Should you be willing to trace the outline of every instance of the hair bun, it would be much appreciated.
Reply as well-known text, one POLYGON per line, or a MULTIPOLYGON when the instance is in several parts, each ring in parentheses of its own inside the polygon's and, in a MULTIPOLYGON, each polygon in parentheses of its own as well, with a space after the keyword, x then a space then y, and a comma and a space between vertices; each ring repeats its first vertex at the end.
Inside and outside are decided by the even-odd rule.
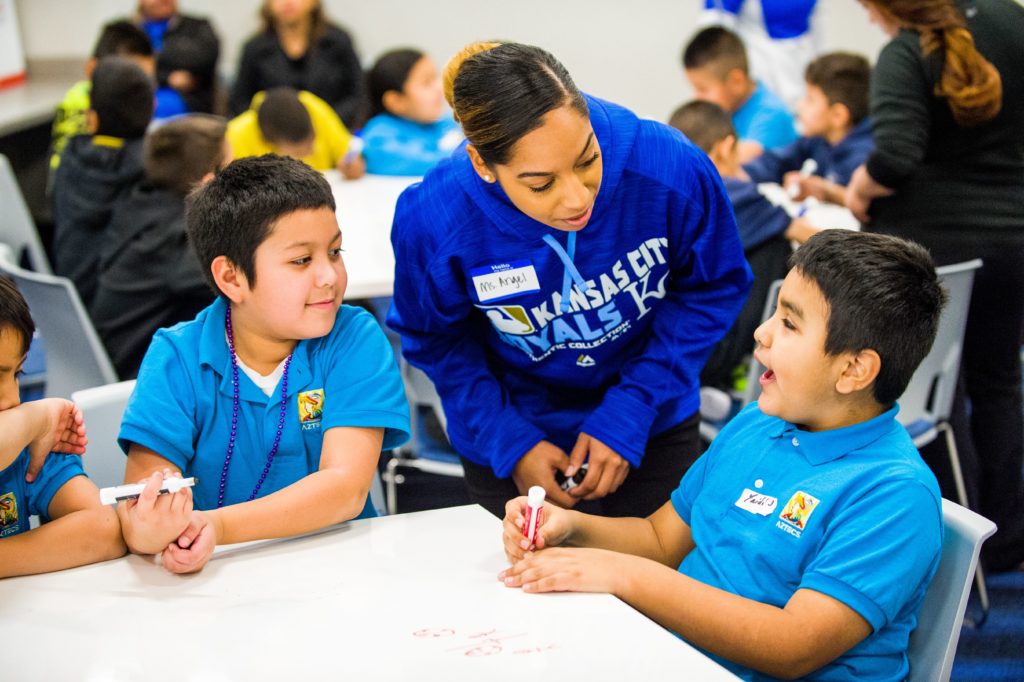
POLYGON ((481 41, 472 43, 466 45, 448 61, 444 68, 442 76, 443 80, 444 95, 455 116, 456 120, 459 120, 458 111, 454 101, 454 82, 464 62, 475 55, 491 50, 503 43, 490 41, 481 41))

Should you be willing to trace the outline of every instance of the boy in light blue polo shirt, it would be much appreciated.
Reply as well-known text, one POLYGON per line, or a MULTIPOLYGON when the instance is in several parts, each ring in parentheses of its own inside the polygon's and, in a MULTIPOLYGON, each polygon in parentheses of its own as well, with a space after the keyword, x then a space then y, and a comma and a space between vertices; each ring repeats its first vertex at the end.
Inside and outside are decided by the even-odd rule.
POLYGON ((920 246, 888 236, 829 229, 812 237, 793 256, 775 314, 756 330, 757 358, 769 369, 761 376, 762 397, 730 422, 685 476, 669 502, 647 519, 601 519, 547 505, 533 553, 521 545, 525 497, 509 502, 504 526, 505 551, 514 565, 500 576, 507 584, 534 591, 609 591, 700 648, 744 679, 905 680, 909 668, 905 652, 925 592, 938 565, 943 535, 939 486, 896 419, 897 400, 933 342, 944 298, 929 254, 920 246), (544 549, 557 544, 595 549, 544 549))
POLYGON ((792 114, 778 97, 759 82, 750 77, 746 49, 738 34, 718 26, 707 28, 697 33, 684 50, 683 61, 686 76, 693 88, 695 98, 717 104, 731 114, 733 124, 739 137, 740 164, 756 159, 764 150, 775 149, 794 142, 798 139, 792 114))
POLYGON ((196 572, 207 562, 216 544, 295 535, 373 513, 367 497, 381 450, 395 448, 409 437, 409 412, 390 344, 370 313, 340 304, 347 282, 333 197, 326 179, 299 160, 270 155, 237 160, 191 196, 186 219, 190 240, 218 299, 191 321, 157 332, 144 359, 118 437, 128 456, 126 481, 147 478, 147 487, 137 502, 123 503, 119 510, 129 548, 138 554, 162 553, 162 565, 174 572, 196 572), (194 489, 157 497, 161 477, 172 470, 201 479, 194 489))
POLYGON ((68 400, 46 399, 20 404, 18 378, 35 328, 27 304, 11 280, 0 276, 0 578, 53 571, 123 556, 125 548, 117 518, 113 510, 100 504, 98 489, 84 474, 80 456, 85 451, 86 433, 81 410, 68 400), (38 515, 43 523, 39 528, 30 529, 29 516, 38 515))

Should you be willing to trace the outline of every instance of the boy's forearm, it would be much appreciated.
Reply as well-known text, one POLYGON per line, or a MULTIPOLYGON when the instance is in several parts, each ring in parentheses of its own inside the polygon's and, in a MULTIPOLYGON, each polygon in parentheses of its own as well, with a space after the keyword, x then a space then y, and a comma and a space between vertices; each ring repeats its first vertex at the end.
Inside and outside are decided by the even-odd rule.
POLYGON ((29 402, 7 410, 0 412, 0 469, 4 469, 11 464, 28 445, 42 434, 47 424, 46 413, 33 403, 29 402))
POLYGON ((114 509, 107 507, 97 507, 72 512, 28 532, 0 540, 0 578, 49 572, 113 559, 123 556, 127 550, 121 534, 121 529, 114 509))
POLYGON ((572 531, 566 544, 576 546, 610 550, 645 558, 666 565, 670 565, 671 559, 667 556, 650 521, 646 518, 624 517, 603 517, 572 511, 572 531))
POLYGON ((207 512, 216 529, 218 544, 227 544, 254 540, 287 537, 317 530, 355 517, 363 510, 369 490, 369 484, 364 486, 353 481, 349 472, 331 469, 324 469, 313 473, 285 488, 265 497, 207 512))
POLYGON ((702 583, 680 573, 672 568, 638 557, 623 557, 629 565, 619 569, 620 585, 614 590, 615 595, 666 628, 680 635, 693 644, 727 659, 766 674, 785 679, 793 679, 808 674, 828 661, 814 661, 817 643, 814 637, 803 637, 798 619, 783 609, 739 596, 702 583))

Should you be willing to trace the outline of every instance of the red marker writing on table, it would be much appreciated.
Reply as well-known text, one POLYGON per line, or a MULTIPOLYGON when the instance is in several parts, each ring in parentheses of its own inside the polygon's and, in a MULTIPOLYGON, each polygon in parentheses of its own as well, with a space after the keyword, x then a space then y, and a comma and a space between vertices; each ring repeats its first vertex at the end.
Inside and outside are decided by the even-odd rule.
POLYGON ((534 543, 537 529, 542 522, 543 506, 545 498, 545 489, 540 486, 533 486, 528 489, 526 520, 523 527, 523 533, 532 547, 534 543))

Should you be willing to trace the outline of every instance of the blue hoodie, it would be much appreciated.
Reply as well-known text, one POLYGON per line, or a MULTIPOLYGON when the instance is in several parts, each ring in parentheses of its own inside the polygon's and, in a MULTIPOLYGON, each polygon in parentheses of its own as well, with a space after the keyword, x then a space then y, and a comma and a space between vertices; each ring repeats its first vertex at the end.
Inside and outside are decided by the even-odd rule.
POLYGON ((870 119, 866 118, 861 121, 837 144, 831 145, 823 136, 802 137, 795 142, 780 148, 765 151, 761 156, 743 167, 753 182, 782 182, 785 173, 800 170, 806 159, 814 159, 817 165, 814 175, 844 186, 848 184, 855 169, 865 162, 874 148, 870 119))
POLYGON ((607 102, 587 96, 591 120, 603 159, 603 177, 589 224, 578 235, 578 246, 568 268, 563 258, 569 234, 536 222, 515 208, 498 183, 486 184, 475 174, 464 145, 399 197, 391 236, 396 258, 395 293, 387 323, 401 334, 404 357, 431 377, 442 399, 452 443, 464 457, 492 468, 497 476, 507 478, 520 458, 539 441, 548 440, 568 452, 581 431, 598 439, 638 467, 649 436, 672 427, 699 409, 699 373, 712 347, 732 324, 749 290, 751 275, 744 259, 731 208, 717 172, 705 156, 676 131, 607 102), (574 280, 565 312, 562 294, 574 280), (557 240, 560 255, 548 241, 557 240))

